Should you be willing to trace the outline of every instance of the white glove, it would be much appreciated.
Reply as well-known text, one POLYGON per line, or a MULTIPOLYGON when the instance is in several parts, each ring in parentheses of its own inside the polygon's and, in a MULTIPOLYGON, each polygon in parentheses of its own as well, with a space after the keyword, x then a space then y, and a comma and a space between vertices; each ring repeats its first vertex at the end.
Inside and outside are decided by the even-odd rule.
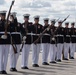
POLYGON ((26 42, 27 41, 23 41, 21 42, 25 44, 26 42))
POLYGON ((47 30, 48 32, 50 28, 47 28, 47 30))
POLYGON ((7 35, 2 35, 1 38, 3 39, 7 39, 7 35))
POLYGON ((55 41, 55 38, 52 38, 53 41, 55 41))
POLYGON ((24 42, 26 40, 26 36, 24 36, 23 39, 24 42))

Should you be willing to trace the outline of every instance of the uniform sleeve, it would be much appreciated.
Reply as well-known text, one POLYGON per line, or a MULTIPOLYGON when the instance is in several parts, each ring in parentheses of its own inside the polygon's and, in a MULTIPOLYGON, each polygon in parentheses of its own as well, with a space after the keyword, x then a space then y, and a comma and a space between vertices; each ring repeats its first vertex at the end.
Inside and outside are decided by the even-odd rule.
POLYGON ((18 22, 16 17, 14 20, 15 31, 17 31, 17 28, 18 22))
POLYGON ((58 27, 55 27, 55 31, 54 34, 57 35, 58 29, 58 27))
POLYGON ((65 27, 64 30, 64 39, 66 36, 65 27))
POLYGON ((10 32, 10 21, 8 25, 7 31, 10 32))
POLYGON ((65 37, 65 28, 63 28, 63 34, 65 37))
POLYGON ((42 34, 43 30, 43 26, 41 24, 41 31, 40 31, 42 34))

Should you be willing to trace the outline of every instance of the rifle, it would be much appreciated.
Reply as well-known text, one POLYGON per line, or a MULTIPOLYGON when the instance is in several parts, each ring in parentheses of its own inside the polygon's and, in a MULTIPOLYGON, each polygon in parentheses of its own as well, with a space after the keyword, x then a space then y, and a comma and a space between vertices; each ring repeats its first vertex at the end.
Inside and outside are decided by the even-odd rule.
POLYGON ((20 47, 20 51, 21 53, 24 46, 25 42, 22 42, 21 49, 20 47))
MULTIPOLYGON (((22 38, 22 44, 20 50, 21 53, 22 51, 22 50, 26 42, 25 39, 26 41, 26 37, 24 35, 22 38), (24 39, 23 41, 23 37, 25 37, 24 39)), ((25 27, 26 36, 28 32, 27 25, 25 27)))
MULTIPOLYGON (((6 21, 5 26, 5 32, 3 36, 7 38, 7 30, 9 23, 9 18, 12 8, 12 7, 14 4, 15 0, 13 0, 9 9, 9 10, 6 21)), ((11 41, 12 46, 15 54, 16 52, 17 54, 17 51, 15 47, 14 46, 13 41, 11 41)), ((13 40, 12 36, 11 35, 11 40, 13 40)))
POLYGON ((17 48, 15 44, 15 48, 13 43, 14 41, 14 40, 11 35, 11 44, 13 48, 15 55, 17 52, 17 48))
POLYGON ((67 20, 70 15, 68 15, 62 22, 62 23, 67 20))
POLYGON ((13 0, 9 9, 9 10, 6 21, 5 30, 5 34, 7 37, 7 30, 9 23, 8 25, 9 18, 11 11, 12 7, 14 4, 15 0, 13 0))

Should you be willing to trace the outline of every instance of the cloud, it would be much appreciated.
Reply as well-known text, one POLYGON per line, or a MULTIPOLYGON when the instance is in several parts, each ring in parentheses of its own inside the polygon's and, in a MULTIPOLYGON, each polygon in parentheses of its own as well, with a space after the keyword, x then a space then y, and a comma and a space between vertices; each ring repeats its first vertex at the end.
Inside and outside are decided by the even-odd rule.
POLYGON ((0 0, 0 5, 4 4, 5 2, 5 0, 0 0))
MULTIPOLYGON (((15 0, 15 3, 12 9, 12 11, 16 11, 17 13, 18 20, 21 22, 23 22, 23 14, 28 13, 32 16, 30 16, 30 21, 33 21, 33 17, 36 15, 40 15, 40 23, 43 23, 43 18, 47 17, 51 19, 56 18, 57 19, 58 18, 63 19, 69 14, 70 14, 70 18, 69 16, 68 21, 75 21, 76 15, 76 4, 75 6, 76 2, 75 0, 15 0)), ((0 3, 1 4, 3 5, 0 6, 0 9, 4 9, 8 10, 10 6, 12 0, 5 0, 6 4, 5 2, 4 4, 0 3)), ((4 1, 4 0, 0 0, 3 1, 4 1)))
POLYGON ((76 1, 69 0, 71 1, 68 1, 64 3, 62 3, 66 6, 75 6, 76 5, 76 1))
POLYGON ((41 1, 39 0, 34 0, 36 1, 28 2, 23 2, 18 5, 22 8, 42 8, 47 7, 51 7, 51 4, 48 2, 41 1))

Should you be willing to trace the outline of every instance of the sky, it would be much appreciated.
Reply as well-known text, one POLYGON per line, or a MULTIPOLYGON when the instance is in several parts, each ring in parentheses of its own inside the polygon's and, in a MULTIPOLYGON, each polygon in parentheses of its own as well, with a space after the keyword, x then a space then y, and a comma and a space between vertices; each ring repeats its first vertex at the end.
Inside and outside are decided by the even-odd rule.
MULTIPOLYGON (((33 17, 36 15, 39 15, 40 17, 40 23, 43 24, 43 19, 45 18, 49 18, 51 20, 52 19, 56 19, 60 18, 60 20, 63 20, 67 15, 71 15, 70 16, 67 20, 67 21, 74 22, 76 21, 76 0, 15 0, 15 3, 12 9, 12 12, 17 12, 18 21, 22 23, 23 21, 24 23, 23 18, 23 14, 29 13, 31 16, 30 17, 30 21, 34 22, 32 21, 34 21, 33 17)), ((8 12, 11 2, 13 1, 11 0, 0 0, 0 9, 3 10, 7 10, 8 12)), ((50 24, 50 21, 49 22, 50 24)))

